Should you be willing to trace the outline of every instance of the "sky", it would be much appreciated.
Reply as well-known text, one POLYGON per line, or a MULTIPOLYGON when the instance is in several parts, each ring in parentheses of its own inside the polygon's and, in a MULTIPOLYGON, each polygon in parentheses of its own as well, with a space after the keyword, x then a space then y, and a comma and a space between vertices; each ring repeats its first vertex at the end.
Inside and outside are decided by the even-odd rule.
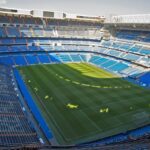
POLYGON ((104 16, 108 17, 112 15, 120 15, 139 14, 150 14, 150 0, 0 0, 0 7, 19 8, 24 9, 28 9, 32 10, 36 9, 53 11, 57 11, 70 13, 77 14, 87 15, 98 16, 104 16))

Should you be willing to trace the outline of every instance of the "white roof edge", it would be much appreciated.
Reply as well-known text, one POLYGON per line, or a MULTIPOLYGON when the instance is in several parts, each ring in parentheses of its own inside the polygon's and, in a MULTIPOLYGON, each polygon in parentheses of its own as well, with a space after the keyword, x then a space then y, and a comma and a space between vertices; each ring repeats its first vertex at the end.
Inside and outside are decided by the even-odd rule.
MULTIPOLYGON (((55 10, 57 11, 52 10, 48 10, 36 9, 30 9, 32 10, 28 9, 22 9, 18 8, 20 9, 16 8, 4 7, 0 7, 0 9, 13 10, 22 11, 26 12, 25 11, 29 12, 32 11, 47 11, 57 13, 62 13, 74 15, 78 16, 89 17, 106 18, 104 17, 106 16, 102 16, 90 15, 79 14, 66 12, 59 11, 55 10)), ((0 10, 1 13, 16 14, 20 14, 25 15, 27 14, 20 13, 16 12, 18 13, 13 12, 1 11, 0 10)), ((30 14, 31 16, 33 15, 31 14, 30 14)))
POLYGON ((150 16, 150 14, 133 14, 129 15, 116 15, 111 17, 131 17, 134 16, 132 17, 137 16, 150 16))

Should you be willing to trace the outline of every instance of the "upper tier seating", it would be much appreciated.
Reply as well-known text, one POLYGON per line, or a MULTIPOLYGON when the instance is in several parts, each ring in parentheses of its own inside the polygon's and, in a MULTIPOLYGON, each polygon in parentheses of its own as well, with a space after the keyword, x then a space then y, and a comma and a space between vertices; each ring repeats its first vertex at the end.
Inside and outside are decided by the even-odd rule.
POLYGON ((6 31, 4 27, 0 27, 0 37, 6 37, 6 31))
POLYGON ((134 31, 128 30, 119 30, 117 31, 115 36, 118 38, 130 40, 140 41, 145 42, 150 42, 150 32, 144 31, 136 31, 132 30, 134 31))
POLYGON ((0 37, 69 37, 86 38, 95 39, 99 39, 99 30, 95 28, 96 29, 83 29, 81 30, 73 28, 64 28, 60 29, 58 28, 56 29, 52 28, 32 27, 16 27, 13 26, 9 27, 0 27, 0 37))
MULTIPOLYGON (((63 41, 59 40, 36 39, 33 38, 31 39, 26 38, 27 39, 1 39, 0 42, 0 53, 3 52, 18 52, 37 51, 57 51, 66 50, 79 51, 77 50, 84 51, 93 51, 102 53, 111 56, 115 56, 113 57, 124 59, 129 61, 133 61, 137 63, 144 64, 142 65, 150 66, 150 59, 147 58, 147 54, 148 56, 150 52, 150 48, 145 46, 142 47, 142 46, 134 44, 126 44, 126 42, 112 41, 104 41, 100 44, 106 46, 104 47, 96 47, 98 46, 92 47, 88 46, 89 43, 85 41, 84 40, 83 45, 80 40, 80 42, 68 40, 63 41), (56 46, 52 43, 57 42, 63 43, 59 46, 56 46), (121 46, 116 46, 116 45, 120 45, 121 46), (127 49, 124 48, 126 47, 127 49), (78 44, 79 42, 79 46, 78 44), (115 44, 115 48, 114 46, 115 44)), ((74 59, 74 61, 78 61, 76 60, 74 59)), ((78 62, 80 60, 79 58, 78 62)))
POLYGON ((149 54, 150 56, 150 48, 149 46, 145 47, 147 46, 142 46, 138 44, 125 42, 116 41, 112 41, 113 40, 109 41, 104 41, 100 44, 105 47, 104 48, 96 49, 94 49, 102 53, 113 56, 120 58, 126 59, 132 61, 142 64, 148 66, 150 66, 150 61, 147 57, 149 54))
POLYGON ((20 33, 18 28, 10 27, 8 27, 6 28, 7 32, 6 30, 7 34, 8 35, 10 36, 8 37, 20 37, 20 33))
POLYGON ((4 23, 10 23, 10 21, 11 21, 9 16, 0 16, 0 23, 6 24, 4 23))
POLYGON ((84 26, 97 27, 101 27, 101 22, 96 22, 88 20, 87 21, 73 20, 68 19, 70 20, 63 19, 65 20, 60 19, 56 19, 37 18, 30 16, 12 16, 0 15, 0 24, 12 24, 10 25, 14 24, 19 25, 21 24, 22 25, 26 24, 24 25, 32 25, 36 26, 43 25, 43 24, 47 26, 84 26))
POLYGON ((42 25, 43 23, 41 19, 39 18, 35 18, 28 16, 29 17, 25 16, 2 16, 1 14, 0 19, 0 23, 7 24, 5 23, 14 24, 21 24, 36 25, 42 25))

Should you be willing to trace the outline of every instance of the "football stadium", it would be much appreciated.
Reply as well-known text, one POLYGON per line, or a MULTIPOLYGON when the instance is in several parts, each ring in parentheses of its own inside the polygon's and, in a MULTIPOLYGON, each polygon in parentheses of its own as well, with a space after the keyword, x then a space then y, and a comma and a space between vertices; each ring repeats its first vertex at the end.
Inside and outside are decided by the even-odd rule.
POLYGON ((150 149, 150 14, 128 15, 120 15, 112 16, 108 21, 107 17, 101 16, 93 16, 69 14, 64 12, 37 10, 28 10, 9 8, 0 8, 0 147, 3 149, 83 149, 122 150, 131 149, 135 150, 150 149))

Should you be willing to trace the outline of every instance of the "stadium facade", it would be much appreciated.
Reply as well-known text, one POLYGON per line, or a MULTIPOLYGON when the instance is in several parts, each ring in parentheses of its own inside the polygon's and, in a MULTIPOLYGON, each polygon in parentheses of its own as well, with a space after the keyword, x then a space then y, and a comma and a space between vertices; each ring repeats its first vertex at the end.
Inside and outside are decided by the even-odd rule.
MULTIPOLYGON (((42 64, 58 64, 75 62, 78 63, 88 63, 103 69, 147 90, 150 88, 150 15, 142 15, 114 16, 109 22, 104 17, 79 15, 58 12, 34 10, 21 10, 5 8, 0 8, 0 90, 0 121, 0 146, 6 148, 10 147, 15 148, 37 148, 41 149, 58 148, 87 149, 91 148, 100 149, 125 149, 133 147, 138 148, 150 148, 149 142, 150 132, 149 120, 150 116, 146 114, 146 119, 138 124, 138 128, 134 128, 134 130, 125 131, 118 134, 90 141, 82 141, 81 143, 61 145, 57 143, 57 139, 48 125, 46 120, 40 110, 37 106, 31 93, 18 70, 18 67, 31 66, 42 64)), ((47 94, 44 99, 48 98, 47 94)), ((32 81, 28 80, 29 84, 32 81)))

